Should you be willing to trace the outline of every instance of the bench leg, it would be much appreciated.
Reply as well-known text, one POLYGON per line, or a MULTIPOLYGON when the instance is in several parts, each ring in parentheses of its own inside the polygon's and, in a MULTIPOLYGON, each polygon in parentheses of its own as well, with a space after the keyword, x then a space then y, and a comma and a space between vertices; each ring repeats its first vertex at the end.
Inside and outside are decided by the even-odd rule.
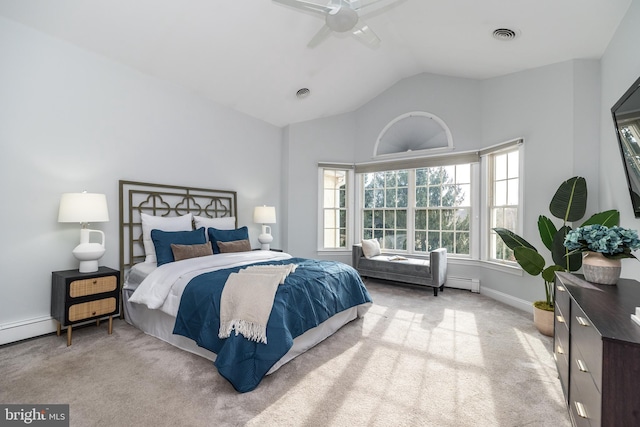
POLYGON ((434 292, 434 296, 437 297, 438 293, 438 287, 434 287, 433 290, 434 292))

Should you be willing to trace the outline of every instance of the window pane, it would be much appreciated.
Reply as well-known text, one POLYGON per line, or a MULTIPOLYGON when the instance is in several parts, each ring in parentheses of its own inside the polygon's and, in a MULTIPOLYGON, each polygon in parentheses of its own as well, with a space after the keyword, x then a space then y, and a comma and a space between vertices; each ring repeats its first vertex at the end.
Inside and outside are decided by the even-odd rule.
POLYGON ((364 174, 364 187, 367 188, 373 188, 374 182, 374 174, 372 173, 366 173, 368 174, 364 174))
POLYGON ((470 184, 461 184, 463 185, 458 185, 458 189, 457 196, 456 206, 471 206, 471 188, 470 184))
POLYGON ((455 211, 450 209, 444 209, 441 211, 442 215, 442 229, 445 230, 453 230, 454 228, 455 216, 455 211))
POLYGON ((363 212, 363 224, 364 228, 373 228, 373 211, 371 210, 366 210, 364 211, 363 212))
POLYGON ((396 213, 396 227, 399 229, 406 229, 407 227, 407 211, 405 210, 397 210, 396 213))
POLYGON ((396 173, 394 172, 385 172, 385 179, 386 183, 385 184, 387 188, 396 186, 396 173))
MULTIPOLYGON (((456 220, 455 229, 459 231, 470 231, 469 216, 469 210, 465 209, 458 209, 456 212, 456 220)), ((468 253, 467 251, 462 253, 468 253)))
POLYGON ((427 170, 425 169, 417 169, 416 172, 416 185, 421 186, 419 185, 423 185, 423 186, 427 184, 428 180, 427 170))
POLYGON ((339 201, 339 207, 342 208, 346 208, 346 191, 342 186, 338 193, 339 201))
POLYGON ((507 156, 503 154, 501 155, 496 155, 494 159, 495 164, 494 171, 494 178, 497 180, 503 180, 507 178, 507 156))
POLYGON ((379 189, 375 189, 377 190, 374 190, 374 207, 384 207, 384 190, 379 189))
MULTIPOLYGON (((457 187, 454 185, 447 185, 442 187, 442 200, 441 202, 443 207, 449 207, 456 206, 457 196, 457 187)), ((431 206, 436 206, 435 204, 431 206)))
POLYGON ((456 168, 456 183, 461 184, 467 184, 471 182, 471 166, 470 164, 466 164, 464 165, 457 165, 456 168))
POLYGON ((327 208, 331 208, 335 207, 335 190, 328 189, 324 189, 324 207, 327 208))
POLYGON ((339 227, 344 229, 346 226, 347 221, 346 220, 347 214, 346 210, 340 210, 338 214, 339 216, 339 227))
POLYGON ((429 211, 428 209, 428 229, 433 230, 439 230, 441 229, 440 216, 440 211, 438 210, 434 210, 430 209, 429 211))
POLYGON ((388 229, 392 229, 395 228, 395 211, 389 210, 385 212, 385 221, 384 228, 388 229))
POLYGON ((398 181, 397 184, 400 187, 407 187, 409 184, 409 175, 408 171, 404 170, 402 171, 398 171, 397 178, 398 181))
POLYGON ((507 186, 505 181, 499 181, 495 182, 494 189, 495 187, 494 200, 494 205, 505 205, 507 201, 507 186))
POLYGON ((399 188, 397 191, 397 207, 408 207, 408 188, 399 188))
POLYGON ((396 239, 395 248, 399 250, 406 250, 407 248, 407 236, 406 231, 402 230, 404 231, 397 231, 396 234, 396 239))
POLYGON ((440 233, 438 232, 428 232, 428 243, 427 241, 428 247, 428 251, 434 250, 439 248, 440 247, 440 233))
POLYGON ((364 207, 367 208, 373 208, 374 206, 374 195, 373 190, 365 190, 364 195, 364 207))
POLYGON ((451 184, 455 183, 455 166, 444 166, 443 169, 442 184, 451 184))
POLYGON ((427 219, 426 210, 416 210, 415 215, 415 228, 419 230, 426 230, 427 226, 427 219))
POLYGON ((336 225, 335 215, 335 211, 331 209, 325 209, 324 212, 324 228, 335 228, 337 224, 336 225))
POLYGON ((437 186, 431 186, 433 187, 429 187, 429 206, 434 207, 440 206, 441 187, 437 186))
POLYGON ((519 151, 514 151, 507 154, 508 168, 508 173, 507 177, 511 179, 512 178, 519 178, 519 151))
POLYGON ((442 232, 441 235, 441 246, 446 248, 448 253, 455 253, 454 248, 454 233, 452 232, 442 232))
POLYGON ((416 251, 425 252, 427 251, 426 234, 427 233, 423 231, 419 231, 415 233, 415 241, 414 248, 416 251))
POLYGON ((416 189, 416 207, 427 207, 427 188, 425 187, 420 187, 416 189))
POLYGON ((395 188, 393 189, 387 189, 386 192, 386 198, 385 207, 392 208, 396 207, 396 192, 395 188))
POLYGON ((507 183, 507 193, 508 195, 507 200, 507 204, 510 205, 516 205, 518 204, 519 184, 518 179, 510 179, 507 183))
POLYGON ((383 226, 383 212, 385 211, 379 210, 375 210, 374 213, 374 223, 373 228, 380 228, 380 230, 383 226))
POLYGON ((466 254, 470 253, 469 248, 469 233, 456 233, 456 253, 461 253, 466 254))

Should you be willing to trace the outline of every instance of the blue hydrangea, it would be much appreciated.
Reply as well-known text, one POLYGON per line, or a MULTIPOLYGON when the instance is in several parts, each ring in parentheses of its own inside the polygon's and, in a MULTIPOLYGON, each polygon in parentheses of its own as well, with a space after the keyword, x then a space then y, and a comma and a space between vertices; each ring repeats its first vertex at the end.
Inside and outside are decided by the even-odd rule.
POLYGON ((623 255, 631 256, 630 252, 640 248, 640 242, 637 231, 623 228, 618 226, 614 226, 610 228, 599 224, 594 224, 578 228, 569 232, 565 237, 564 246, 571 251, 592 251, 614 256, 617 255, 623 255))

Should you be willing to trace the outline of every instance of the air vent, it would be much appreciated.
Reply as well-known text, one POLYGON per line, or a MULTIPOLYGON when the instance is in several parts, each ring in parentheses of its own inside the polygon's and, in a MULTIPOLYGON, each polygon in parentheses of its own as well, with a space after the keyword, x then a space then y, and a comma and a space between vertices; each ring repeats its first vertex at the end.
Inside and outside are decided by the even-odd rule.
POLYGON ((499 28, 493 31, 493 37, 496 39, 500 40, 507 41, 515 39, 518 35, 519 34, 515 31, 510 29, 504 28, 499 28))
POLYGON ((301 88, 296 92, 296 96, 300 99, 302 99, 308 97, 310 94, 310 90, 307 88, 301 88))

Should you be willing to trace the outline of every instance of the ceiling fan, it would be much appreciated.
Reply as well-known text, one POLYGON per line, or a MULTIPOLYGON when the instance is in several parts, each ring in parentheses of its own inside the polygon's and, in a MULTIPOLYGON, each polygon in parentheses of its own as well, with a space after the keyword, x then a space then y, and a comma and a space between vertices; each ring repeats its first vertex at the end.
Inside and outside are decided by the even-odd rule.
POLYGON ((274 0, 275 2, 283 4, 322 16, 325 20, 325 24, 308 43, 308 47, 312 48, 316 46, 326 38, 332 31, 340 33, 350 32, 357 38, 369 46, 374 48, 378 46, 381 40, 379 38, 361 17, 360 13, 364 11, 369 13, 391 3, 397 3, 404 0, 330 0, 325 4, 319 4, 304 0, 274 0), (372 8, 373 4, 378 7, 372 8))

